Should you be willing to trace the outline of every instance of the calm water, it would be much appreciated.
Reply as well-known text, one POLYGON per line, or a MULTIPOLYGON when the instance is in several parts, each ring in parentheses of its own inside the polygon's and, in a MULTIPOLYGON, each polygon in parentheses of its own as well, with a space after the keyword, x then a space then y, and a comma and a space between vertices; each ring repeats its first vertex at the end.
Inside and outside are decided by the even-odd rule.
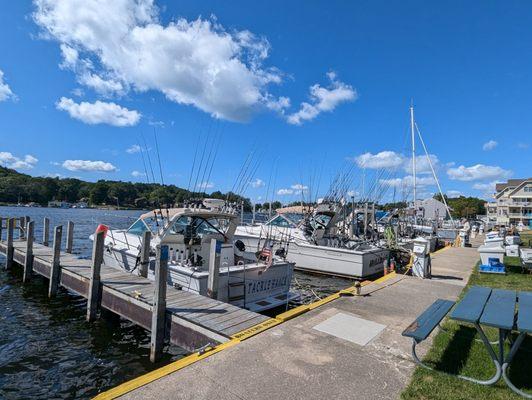
MULTIPOLYGON (((149 349, 150 337, 147 331, 115 316, 106 314, 94 323, 85 322, 86 302, 83 298, 65 290, 61 290, 55 299, 47 299, 47 280, 35 275, 27 286, 21 284, 21 270, 5 271, 0 267, 0 399, 56 399, 89 398, 100 392, 185 355, 185 350, 172 346, 166 348, 164 359, 156 365, 149 362, 149 349)), ((35 222, 35 234, 37 242, 42 240, 42 219, 46 216, 50 218, 52 227, 72 220, 75 225, 74 252, 83 257, 90 257, 92 243, 88 238, 100 222, 115 228, 126 228, 140 215, 141 211, 110 211, 96 210, 0 207, 0 216, 30 216, 35 222)), ((316 300, 316 296, 322 297, 349 285, 351 281, 343 279, 317 277, 296 272, 293 289, 300 292, 306 301, 316 300)), ((0 264, 5 264, 2 257, 0 264)))

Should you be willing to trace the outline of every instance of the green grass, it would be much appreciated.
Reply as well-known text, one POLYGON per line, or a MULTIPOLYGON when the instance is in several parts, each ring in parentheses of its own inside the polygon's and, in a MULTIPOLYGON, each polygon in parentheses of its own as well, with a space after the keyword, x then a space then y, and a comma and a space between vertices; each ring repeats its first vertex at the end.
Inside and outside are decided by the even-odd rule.
MULTIPOLYGON (((495 368, 483 344, 475 340, 479 337, 474 327, 448 320, 443 325, 447 332, 440 331, 436 336, 424 362, 439 371, 444 371, 451 374, 460 374, 482 379, 487 379, 493 375, 495 368)), ((417 367, 409 385, 401 394, 401 398, 405 400, 434 400, 467 399, 498 400, 523 399, 507 387, 502 378, 496 385, 488 387, 459 379, 455 377, 417 367)), ((460 297, 466 293, 470 286, 476 285, 497 288, 532 291, 532 274, 521 274, 520 260, 516 257, 505 257, 505 264, 507 268, 507 275, 501 275, 479 274, 477 265, 460 297)), ((532 339, 529 335, 523 343, 510 368, 509 376, 515 385, 528 393, 532 393, 532 339)), ((486 332, 491 341, 497 339, 497 330, 487 328, 486 332)), ((510 348, 506 344, 506 352, 510 348)))
POLYGON ((523 232, 520 233, 521 239, 523 246, 528 247, 532 247, 532 230, 527 231, 523 232))

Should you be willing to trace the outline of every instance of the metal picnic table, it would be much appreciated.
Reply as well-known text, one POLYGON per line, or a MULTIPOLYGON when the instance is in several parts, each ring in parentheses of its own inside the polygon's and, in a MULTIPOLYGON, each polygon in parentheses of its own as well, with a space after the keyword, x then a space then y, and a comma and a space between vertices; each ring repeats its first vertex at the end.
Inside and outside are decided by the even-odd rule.
POLYGON ((459 377, 470 381, 486 385, 495 384, 502 376, 511 390, 526 398, 532 399, 531 395, 520 390, 513 385, 506 373, 509 366, 527 334, 532 334, 532 292, 518 292, 511 290, 505 290, 474 286, 466 294, 450 314, 450 319, 470 323, 474 325, 496 367, 496 372, 493 377, 485 381, 463 376, 459 377), (494 350, 482 327, 483 326, 499 329, 498 355, 494 350), (505 357, 504 344, 506 339, 510 340, 511 347, 509 352, 505 357), (512 342, 511 331, 515 331, 519 334, 516 340, 512 342))

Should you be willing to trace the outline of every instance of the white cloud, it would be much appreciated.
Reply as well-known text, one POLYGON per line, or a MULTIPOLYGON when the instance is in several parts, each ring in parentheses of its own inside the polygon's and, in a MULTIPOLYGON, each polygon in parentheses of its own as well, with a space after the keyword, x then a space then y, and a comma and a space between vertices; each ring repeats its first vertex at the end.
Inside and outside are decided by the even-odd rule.
POLYGON ((527 143, 520 142, 519 144, 518 142, 518 148, 523 149, 527 149, 529 148, 529 144, 527 143))
POLYGON ((102 172, 113 172, 118 169, 112 164, 108 162, 101 161, 81 160, 66 160, 62 163, 62 167, 70 171, 79 171, 102 172))
POLYGON ((296 184, 291 185, 291 189, 292 189, 294 193, 300 193, 304 192, 308 190, 308 186, 298 183, 296 184))
POLYGON ((248 31, 227 30, 212 18, 208 20, 200 18, 190 21, 183 18, 172 19, 167 25, 161 22, 159 10, 152 0, 111 1, 103 0, 88 1, 84 0, 57 1, 53 0, 34 0, 35 8, 33 19, 42 28, 44 37, 59 42, 64 57, 61 66, 75 72, 79 82, 100 92, 121 94, 134 90, 138 92, 153 90, 161 92, 170 100, 183 105, 191 105, 216 117, 236 121, 245 121, 256 111, 262 108, 281 109, 289 103, 285 97, 277 99, 268 92, 268 85, 281 83, 282 75, 277 69, 264 66, 271 50, 267 40, 248 31))
POLYGON ((214 183, 212 182, 200 182, 202 183, 198 183, 196 187, 201 190, 203 190, 210 189, 214 187, 214 183))
POLYGON ((493 179, 491 180, 508 178, 512 175, 512 171, 504 169, 498 166, 489 166, 481 164, 477 164, 469 167, 462 165, 456 168, 448 168, 447 173, 450 179, 463 181, 486 180, 493 179))
POLYGON ((145 177, 146 175, 145 173, 135 170, 133 171, 132 171, 131 175, 134 177, 145 177))
POLYGON ((356 100, 357 94, 355 90, 349 85, 337 80, 335 73, 329 72, 327 75, 330 81, 328 88, 315 84, 310 87, 310 102, 305 102, 301 103, 300 110, 288 116, 287 121, 291 124, 300 125, 305 121, 314 120, 320 113, 333 111, 338 105, 344 102, 356 100))
MULTIPOLYGON (((412 172, 412 158, 396 152, 387 150, 374 154, 367 152, 358 156, 354 159, 358 166, 362 168, 377 169, 395 169, 400 167, 407 172, 412 172)), ((431 172, 429 160, 426 155, 416 156, 416 173, 429 173, 431 172)), ((431 153, 429 156, 435 171, 439 168, 440 163, 438 157, 431 153)))
MULTIPOLYGON (((413 175, 408 175, 401 178, 385 179, 380 180, 381 184, 393 187, 413 187, 413 175)), ((436 185, 436 182, 432 176, 416 176, 416 188, 436 185)))
POLYGON ((254 188, 260 188, 265 186, 265 182, 261 179, 257 178, 249 183, 254 188))
POLYGON ((15 96, 8 84, 4 82, 4 74, 2 70, 0 70, 0 102, 3 101, 10 99, 10 98, 14 100, 15 96))
POLYGON ((462 193, 460 191, 456 190, 448 190, 446 193, 449 198, 456 198, 462 196, 462 193))
POLYGON ((68 112, 71 117, 79 120, 85 123, 93 125, 102 123, 120 127, 136 125, 140 119, 141 114, 134 110, 129 110, 114 103, 98 101, 94 103, 82 102, 78 104, 71 99, 62 97, 56 105, 57 109, 68 112))
POLYGON ((291 189, 282 188, 277 191, 277 194, 282 196, 283 195, 290 195, 294 193, 294 191, 295 190, 291 189))
POLYGON ((483 144, 482 148, 484 151, 488 151, 493 150, 496 146, 497 148, 498 142, 493 140, 489 140, 489 141, 483 144))
POLYGON ((398 153, 391 151, 384 151, 374 154, 368 152, 354 158, 359 167, 364 168, 376 169, 385 168, 395 168, 403 165, 405 161, 404 156, 398 153))
MULTIPOLYGON (((429 160, 426 155, 420 155, 416 157, 416 173, 431 173, 431 170, 429 160)), ((433 154, 429 154, 430 160, 434 169, 437 171, 439 167, 440 162, 437 156, 433 154)), ((403 169, 407 172, 412 172, 412 157, 410 157, 405 159, 403 169)))
POLYGON ((128 154, 132 154, 139 153, 141 151, 141 147, 137 144, 134 144, 127 148, 126 151, 128 154))
POLYGON ((9 152, 0 152, 0 164, 8 168, 19 170, 23 170, 32 169, 38 161, 38 159, 31 155, 25 155, 23 159, 15 156, 9 152))
POLYGON ((497 182, 498 181, 491 181, 493 182, 485 183, 481 183, 478 182, 472 185, 473 189, 489 192, 495 192, 495 186, 497 182))

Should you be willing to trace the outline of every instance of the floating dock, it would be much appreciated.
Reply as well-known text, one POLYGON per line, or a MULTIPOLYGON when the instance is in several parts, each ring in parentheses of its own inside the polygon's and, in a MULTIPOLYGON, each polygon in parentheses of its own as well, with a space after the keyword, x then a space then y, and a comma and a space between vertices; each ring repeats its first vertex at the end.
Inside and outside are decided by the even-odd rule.
POLYGON ((33 222, 27 218, 21 219, 0 218, 0 253, 6 255, 6 269, 18 264, 24 268, 23 280, 28 280, 34 272, 50 280, 49 295, 53 297, 59 285, 88 299, 87 320, 94 319, 98 308, 109 310, 134 323, 152 332, 152 362, 158 357, 153 353, 160 353, 163 342, 169 342, 190 351, 196 351, 201 348, 214 346, 230 341, 233 336, 261 324, 266 323, 272 318, 200 295, 172 288, 166 285, 166 281, 160 280, 167 288, 158 287, 157 283, 146 278, 105 266, 101 261, 103 254, 103 239, 98 251, 96 241, 92 259, 81 259, 72 254, 73 224, 69 223, 67 234, 65 251, 61 250, 62 227, 55 227, 52 247, 47 246, 49 223, 44 222, 43 244, 35 242, 33 235, 33 222))

